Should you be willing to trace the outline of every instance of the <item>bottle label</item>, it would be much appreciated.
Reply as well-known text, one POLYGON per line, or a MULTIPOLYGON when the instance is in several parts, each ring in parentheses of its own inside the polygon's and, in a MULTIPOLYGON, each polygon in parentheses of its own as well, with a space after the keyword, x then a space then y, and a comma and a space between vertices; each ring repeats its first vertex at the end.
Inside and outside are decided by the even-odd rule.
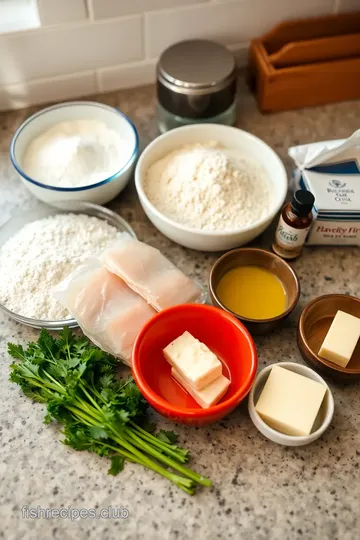
POLYGON ((302 246, 305 242, 306 237, 310 228, 310 226, 304 229, 297 229, 290 226, 285 222, 281 215, 276 231, 275 236, 275 240, 278 245, 286 249, 295 249, 302 246))

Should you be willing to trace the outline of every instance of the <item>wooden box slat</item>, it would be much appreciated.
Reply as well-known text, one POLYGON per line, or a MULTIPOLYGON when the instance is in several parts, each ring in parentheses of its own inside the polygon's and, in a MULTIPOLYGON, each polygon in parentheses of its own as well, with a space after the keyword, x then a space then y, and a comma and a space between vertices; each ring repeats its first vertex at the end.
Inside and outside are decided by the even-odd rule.
POLYGON ((360 57, 360 33, 356 34, 352 34, 313 39, 287 43, 276 52, 269 55, 269 61, 275 68, 288 67, 311 63, 328 61, 345 58, 360 57))
POLYGON ((251 42, 249 61, 249 82, 255 92, 259 108, 264 112, 278 111, 318 105, 345 100, 360 99, 360 12, 281 23, 260 39, 256 39, 251 42))

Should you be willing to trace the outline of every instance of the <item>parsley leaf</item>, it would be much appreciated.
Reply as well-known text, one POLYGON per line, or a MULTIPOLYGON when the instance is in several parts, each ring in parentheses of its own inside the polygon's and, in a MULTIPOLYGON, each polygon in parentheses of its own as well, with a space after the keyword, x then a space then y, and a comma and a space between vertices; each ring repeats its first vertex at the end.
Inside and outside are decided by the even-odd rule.
POLYGON ((116 476, 120 472, 122 471, 124 467, 125 459, 122 455, 111 456, 111 466, 108 471, 108 474, 111 475, 116 476))
POLYGON ((157 438, 169 444, 173 444, 177 443, 178 437, 173 431, 169 431, 162 429, 156 434, 156 436, 157 438))

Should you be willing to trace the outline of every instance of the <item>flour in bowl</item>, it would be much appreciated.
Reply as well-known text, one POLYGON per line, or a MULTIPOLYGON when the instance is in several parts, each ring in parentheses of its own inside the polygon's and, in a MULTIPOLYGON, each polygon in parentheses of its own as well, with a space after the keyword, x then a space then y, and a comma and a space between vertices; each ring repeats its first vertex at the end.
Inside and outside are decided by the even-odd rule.
POLYGON ((100 252, 112 241, 117 237, 118 232, 116 228, 110 225, 105 221, 85 214, 59 214, 32 222, 26 225, 7 241, 0 249, 0 303, 17 314, 41 320, 62 320, 70 317, 69 313, 52 295, 51 290, 81 263, 100 252))
POLYGON ((110 177, 116 173, 127 163, 131 156, 131 149, 128 141, 124 140, 116 131, 107 127, 105 123, 97 120, 84 119, 63 122, 56 124, 34 139, 26 149, 22 166, 25 173, 31 178, 45 184, 60 187, 79 187, 96 184, 110 177))
POLYGON ((223 148, 215 143, 211 142, 207 144, 197 144, 184 146, 170 153, 150 166, 144 184, 144 190, 151 203, 164 215, 178 223, 191 228, 213 231, 226 231, 248 226, 268 216, 271 206, 271 183, 264 169, 250 158, 237 154, 236 151, 223 148))

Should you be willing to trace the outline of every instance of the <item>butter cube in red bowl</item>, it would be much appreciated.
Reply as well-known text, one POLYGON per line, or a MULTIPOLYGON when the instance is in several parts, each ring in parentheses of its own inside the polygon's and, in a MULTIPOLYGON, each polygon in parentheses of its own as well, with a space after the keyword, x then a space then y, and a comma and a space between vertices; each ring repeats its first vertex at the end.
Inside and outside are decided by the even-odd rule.
MULTIPOLYGON (((166 309, 158 313, 147 322, 140 332, 134 346, 132 360, 133 376, 142 394, 153 408, 162 415, 175 422, 198 426, 202 426, 218 421, 231 412, 246 396, 250 390, 255 378, 257 367, 257 351, 251 335, 241 322, 232 315, 212 306, 196 304, 183 304, 166 309), (180 382, 184 378, 173 376, 174 368, 166 358, 163 350, 186 332, 187 332, 207 348, 215 355, 221 363, 222 371, 221 376, 230 380, 225 393, 216 404, 203 408, 194 398, 193 389, 190 394, 180 382)), ((204 392, 205 387, 194 391, 204 392)), ((204 403, 200 394, 199 402, 204 403)))

